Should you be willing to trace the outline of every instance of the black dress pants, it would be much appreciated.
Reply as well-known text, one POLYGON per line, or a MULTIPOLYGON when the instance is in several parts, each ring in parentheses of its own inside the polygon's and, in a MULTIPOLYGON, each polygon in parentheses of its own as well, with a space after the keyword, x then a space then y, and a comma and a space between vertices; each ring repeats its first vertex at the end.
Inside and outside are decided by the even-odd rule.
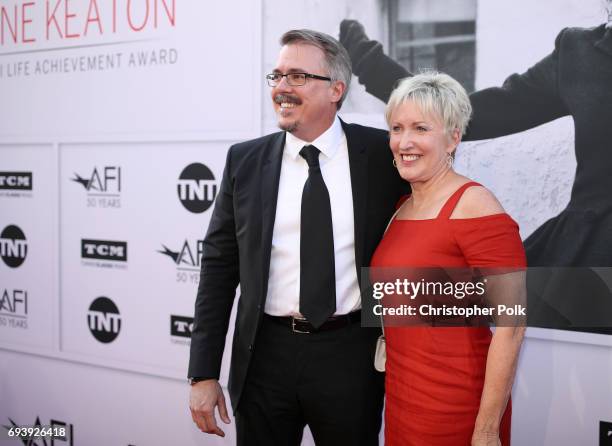
POLYGON ((380 329, 362 328, 359 322, 334 330, 305 334, 292 332, 290 328, 264 317, 255 345, 243 392, 235 414, 238 446, 260 445, 271 446, 300 445, 305 424, 309 426, 317 446, 371 446, 378 445, 384 390, 384 375, 374 370, 373 361, 376 339, 380 333, 380 329))

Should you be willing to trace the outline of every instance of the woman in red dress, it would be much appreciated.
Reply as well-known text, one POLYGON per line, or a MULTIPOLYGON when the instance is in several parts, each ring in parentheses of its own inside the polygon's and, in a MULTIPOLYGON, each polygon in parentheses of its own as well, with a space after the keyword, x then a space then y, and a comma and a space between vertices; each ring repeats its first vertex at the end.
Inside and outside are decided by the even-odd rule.
MULTIPOLYGON (((454 153, 471 115, 470 102, 464 89, 451 77, 438 73, 426 73, 403 80, 392 94, 387 106, 386 117, 390 130, 390 145, 399 174, 411 185, 412 193, 402 204, 373 256, 372 267, 451 267, 510 268, 512 272, 499 279, 505 292, 524 294, 523 268, 527 264, 517 225, 487 189, 454 171, 452 165, 454 153)), ((487 327, 421 327, 385 327, 387 347, 386 380, 385 438, 387 445, 493 446, 510 444, 511 390, 524 331, 521 327, 497 327, 494 333, 487 327)))

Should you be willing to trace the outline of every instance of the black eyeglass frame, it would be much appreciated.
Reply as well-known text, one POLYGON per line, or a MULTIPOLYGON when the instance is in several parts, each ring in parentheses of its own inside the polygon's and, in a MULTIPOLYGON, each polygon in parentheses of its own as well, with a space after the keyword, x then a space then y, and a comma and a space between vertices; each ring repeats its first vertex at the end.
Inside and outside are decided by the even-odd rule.
POLYGON ((283 77, 287 77, 287 83, 291 86, 301 86, 305 85, 307 79, 313 79, 327 81, 331 81, 333 80, 329 77, 322 76, 303 72, 294 72, 285 74, 279 73, 270 73, 265 76, 267 82, 270 87, 275 87, 281 82, 283 77), (290 81, 288 76, 292 76, 293 75, 304 75, 304 83, 295 84, 290 81), (276 81, 272 78, 277 76, 280 76, 279 80, 276 81))

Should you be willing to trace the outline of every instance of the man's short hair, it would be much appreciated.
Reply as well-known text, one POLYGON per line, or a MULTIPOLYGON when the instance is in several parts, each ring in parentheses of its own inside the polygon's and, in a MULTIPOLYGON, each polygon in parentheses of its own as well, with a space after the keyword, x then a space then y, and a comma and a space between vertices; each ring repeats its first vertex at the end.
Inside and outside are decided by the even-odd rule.
POLYGON ((420 74, 402 79, 391 94, 385 110, 385 118, 389 126, 395 108, 408 101, 412 101, 420 108, 423 113, 439 117, 443 123, 447 134, 451 135, 454 129, 459 129, 462 136, 464 134, 472 113, 472 107, 467 92, 454 78, 446 74, 434 71, 428 71, 420 74))
POLYGON ((345 89, 343 94, 337 104, 339 110, 348 93, 352 74, 350 57, 346 50, 336 39, 329 35, 321 32, 305 29, 287 31, 282 35, 280 41, 281 45, 296 44, 302 43, 312 45, 322 50, 324 54, 329 76, 334 81, 342 81, 345 85, 345 89))

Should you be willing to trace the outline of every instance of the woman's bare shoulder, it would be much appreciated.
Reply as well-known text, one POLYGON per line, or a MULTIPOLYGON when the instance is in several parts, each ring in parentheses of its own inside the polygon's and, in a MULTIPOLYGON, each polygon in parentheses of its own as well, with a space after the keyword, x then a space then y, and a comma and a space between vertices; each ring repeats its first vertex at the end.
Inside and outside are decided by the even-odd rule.
POLYGON ((504 213, 504 209, 493 193, 483 186, 472 186, 466 189, 454 210, 451 216, 452 219, 463 219, 480 217, 504 213))

